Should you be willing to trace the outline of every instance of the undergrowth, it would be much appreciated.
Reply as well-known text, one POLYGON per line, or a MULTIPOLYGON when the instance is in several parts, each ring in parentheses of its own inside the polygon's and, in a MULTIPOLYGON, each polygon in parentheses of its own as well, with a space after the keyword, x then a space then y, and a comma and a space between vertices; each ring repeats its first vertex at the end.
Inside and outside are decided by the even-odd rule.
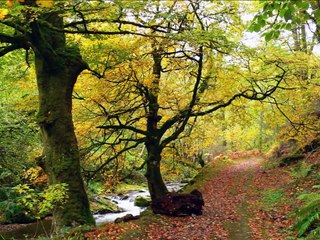
POLYGON ((318 191, 310 193, 305 193, 298 196, 298 199, 303 201, 302 206, 298 210, 296 214, 296 223, 294 227, 298 233, 298 237, 305 239, 320 239, 320 193, 319 188, 320 190, 320 185, 316 185, 312 188, 316 188, 318 191))
POLYGON ((284 197, 284 191, 280 189, 269 189, 271 190, 267 190, 263 192, 262 193, 262 197, 261 199, 263 206, 264 209, 269 210, 273 208, 281 203, 284 197))
POLYGON ((303 161, 293 167, 289 170, 289 174, 295 179, 297 180, 306 178, 310 173, 312 169, 312 164, 307 164, 307 163, 303 161))

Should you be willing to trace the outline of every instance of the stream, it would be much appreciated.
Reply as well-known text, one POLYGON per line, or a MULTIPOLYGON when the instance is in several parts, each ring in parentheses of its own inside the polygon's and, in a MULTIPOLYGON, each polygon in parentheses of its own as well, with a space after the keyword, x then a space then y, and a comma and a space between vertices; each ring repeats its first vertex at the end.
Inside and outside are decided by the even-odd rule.
MULTIPOLYGON (((122 217, 128 214, 132 214, 134 216, 138 216, 146 208, 141 208, 134 205, 135 198, 139 196, 146 197, 150 196, 148 190, 142 190, 138 191, 131 191, 126 194, 120 195, 108 196, 107 198, 123 209, 123 212, 117 213, 98 214, 94 214, 94 217, 98 226, 104 223, 110 222, 114 222, 116 218, 122 217)), ((31 239, 37 236, 42 235, 50 236, 51 226, 51 220, 42 220, 41 222, 37 222, 28 224, 22 224, 17 228, 4 232, 0 232, 0 240, 4 240, 15 239, 19 240, 26 239, 31 239)), ((178 191, 186 185, 185 183, 171 182, 166 184, 169 191, 174 192, 178 191)))

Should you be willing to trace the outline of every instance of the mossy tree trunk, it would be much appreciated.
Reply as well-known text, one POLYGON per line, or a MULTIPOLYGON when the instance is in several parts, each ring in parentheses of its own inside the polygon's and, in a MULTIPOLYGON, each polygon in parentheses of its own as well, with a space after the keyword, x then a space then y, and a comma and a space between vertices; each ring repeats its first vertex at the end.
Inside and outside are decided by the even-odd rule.
POLYGON ((72 226, 86 224, 94 224, 94 220, 90 212, 88 199, 81 174, 80 167, 80 157, 72 119, 72 96, 73 88, 78 76, 88 66, 82 59, 79 50, 74 47, 67 47, 64 33, 51 30, 41 23, 44 22, 49 23, 58 29, 63 29, 63 22, 61 17, 56 13, 49 13, 51 14, 42 15, 40 20, 32 22, 30 38, 35 55, 35 63, 40 105, 38 116, 38 121, 41 131, 41 137, 44 148, 45 164, 45 169, 49 177, 49 184, 66 183, 68 186, 68 198, 65 204, 61 207, 57 207, 53 213, 53 220, 56 232, 64 226, 72 226))

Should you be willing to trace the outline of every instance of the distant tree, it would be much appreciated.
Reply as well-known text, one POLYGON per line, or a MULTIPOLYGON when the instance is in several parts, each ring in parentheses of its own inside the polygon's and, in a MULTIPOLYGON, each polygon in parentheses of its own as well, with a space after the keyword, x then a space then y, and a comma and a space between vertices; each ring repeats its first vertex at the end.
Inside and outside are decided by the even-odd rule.
MULTIPOLYGON (((303 93, 296 103, 296 107, 302 103, 304 111, 301 111, 301 119, 296 120, 297 114, 288 118, 288 113, 281 111, 293 128, 298 132, 300 128, 318 132, 319 128, 318 124, 312 113, 320 110, 319 95, 317 89, 320 85, 318 80, 319 76, 318 68, 313 52, 315 46, 320 43, 320 0, 310 1, 295 0, 279 1, 274 0, 272 1, 266 1, 262 3, 261 10, 256 14, 249 27, 249 31, 254 32, 260 32, 267 42, 278 39, 283 41, 282 33, 286 33, 293 38, 291 42, 286 41, 296 59, 296 69, 293 74, 298 80, 295 85, 291 85, 290 89, 299 91, 303 93), (301 59, 298 64, 299 58, 301 59), (303 101, 309 99, 305 102, 303 101)), ((279 105, 277 103, 277 108, 281 110, 279 105)))

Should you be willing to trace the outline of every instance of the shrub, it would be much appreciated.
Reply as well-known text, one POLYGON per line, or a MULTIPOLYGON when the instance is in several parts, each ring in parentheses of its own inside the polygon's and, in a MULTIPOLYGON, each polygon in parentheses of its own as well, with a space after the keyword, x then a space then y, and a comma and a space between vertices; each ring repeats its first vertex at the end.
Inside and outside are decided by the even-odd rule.
POLYGON ((62 206, 67 198, 67 184, 64 183, 51 185, 48 188, 41 192, 36 191, 25 184, 16 186, 15 189, 20 195, 18 199, 18 204, 26 210, 26 215, 39 219, 47 215, 52 212, 56 208, 62 206))

